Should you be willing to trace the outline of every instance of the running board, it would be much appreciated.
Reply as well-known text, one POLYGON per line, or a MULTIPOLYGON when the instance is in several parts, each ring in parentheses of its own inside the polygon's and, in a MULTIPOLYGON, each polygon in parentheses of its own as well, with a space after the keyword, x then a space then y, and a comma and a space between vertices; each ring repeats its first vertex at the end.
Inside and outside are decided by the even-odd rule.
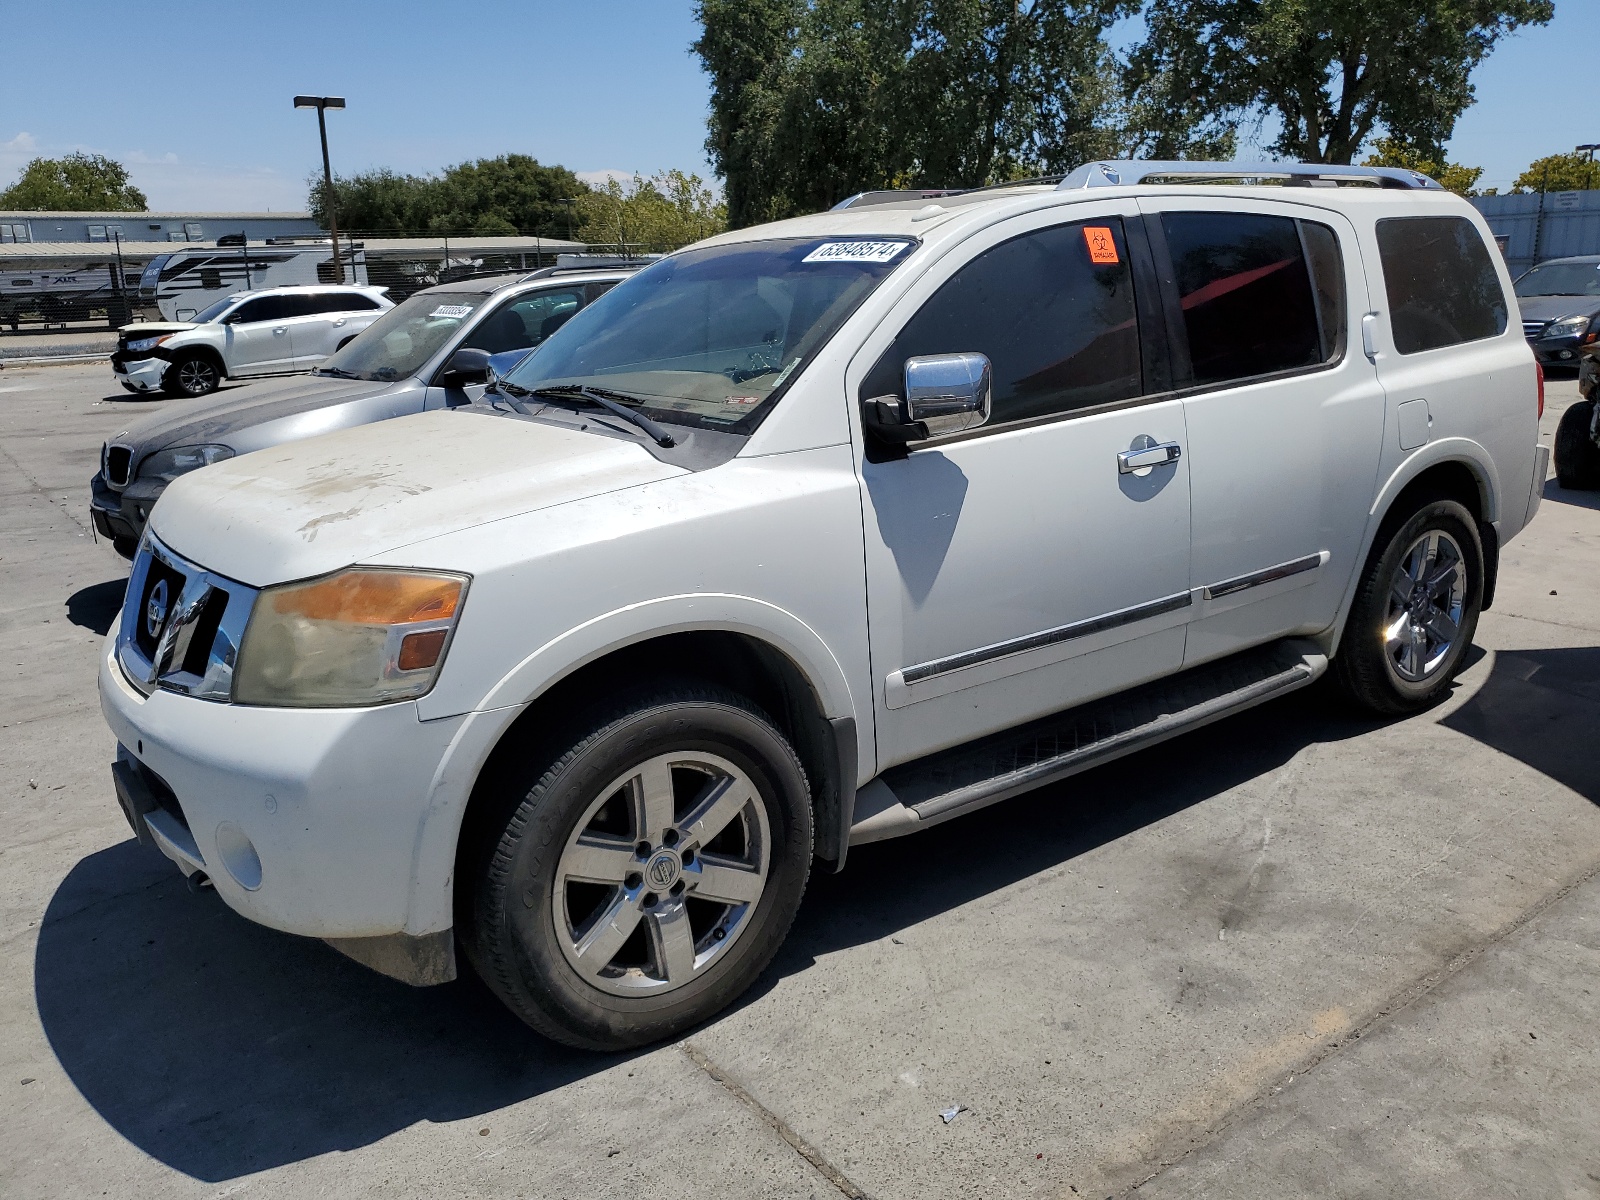
POLYGON ((1295 639, 1282 641, 1225 658, 1059 714, 889 770, 859 790, 849 844, 857 845, 899 836, 1073 775, 1310 684, 1328 669, 1328 657, 1312 642, 1295 639))

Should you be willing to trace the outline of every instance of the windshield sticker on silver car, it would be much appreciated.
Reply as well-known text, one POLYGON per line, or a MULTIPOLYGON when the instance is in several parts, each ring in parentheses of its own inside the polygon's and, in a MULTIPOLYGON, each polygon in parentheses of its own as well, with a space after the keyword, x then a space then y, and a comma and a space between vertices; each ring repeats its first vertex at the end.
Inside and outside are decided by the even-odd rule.
POLYGON ((432 310, 429 315, 430 318, 452 318, 457 319, 466 317, 472 310, 472 305, 439 305, 432 310))
POLYGON ((906 249, 907 243, 898 241, 848 241, 827 243, 816 248, 802 259, 802 263, 821 262, 889 262, 906 249))

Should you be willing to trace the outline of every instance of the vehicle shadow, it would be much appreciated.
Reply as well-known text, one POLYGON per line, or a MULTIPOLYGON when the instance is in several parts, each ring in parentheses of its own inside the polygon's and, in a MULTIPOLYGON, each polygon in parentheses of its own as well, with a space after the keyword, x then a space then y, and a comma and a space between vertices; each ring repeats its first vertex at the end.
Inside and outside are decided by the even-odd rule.
POLYGON ((81 1094, 112 1128, 147 1154, 192 1177, 213 1183, 335 1151, 363 1147, 420 1121, 453 1121, 501 1109, 622 1061, 560 1048, 532 1033, 471 978, 433 989, 416 989, 382 978, 317 942, 258 927, 227 910, 212 891, 193 895, 163 858, 131 840, 83 858, 56 890, 41 924, 35 960, 35 998, 51 1048, 81 1094))
MULTIPOLYGON (((41 923, 34 970, 38 1012, 53 1051, 81 1094, 116 1131, 151 1156, 197 1179, 218 1182, 336 1150, 365 1146, 414 1123, 474 1117, 546 1093, 624 1060, 556 1047, 528 1030, 472 979, 419 991, 377 976, 317 942, 260 928, 229 912, 211 892, 193 896, 162 858, 130 840, 82 859, 59 886, 41 923)), ((779 958, 740 1004, 754 1002, 784 976, 807 969, 819 955, 884 937, 1087 852, 1280 766, 1307 746, 1354 738, 1379 726, 1322 684, 1139 754, 1136 777, 1116 763, 908 838, 855 849, 843 875, 814 875, 805 904, 779 958), (1130 794, 1129 778, 1151 781, 1130 794)), ((1566 677, 1590 667, 1575 662, 1554 673, 1566 677)))
POLYGON ((1561 487, 1556 478, 1552 477, 1546 480, 1543 489, 1543 498, 1549 501, 1592 509, 1600 510, 1600 491, 1589 491, 1571 490, 1561 487))
POLYGON ((1600 759, 1594 748, 1600 741, 1600 646, 1498 651, 1488 681, 1464 704, 1442 720, 1441 724, 1509 755, 1600 805, 1600 759))
POLYGON ((844 873, 813 876, 803 908, 764 986, 769 987, 784 975, 808 968, 815 957, 881 938, 1072 859, 1280 767, 1308 746, 1343 741, 1371 731, 1384 723, 1355 710, 1325 679, 1312 687, 1124 759, 908 837, 851 849, 844 873))
POLYGON ((120 610, 128 584, 127 579, 113 579, 83 588, 68 597, 65 603, 68 620, 73 624, 90 630, 99 635, 105 636, 120 610))

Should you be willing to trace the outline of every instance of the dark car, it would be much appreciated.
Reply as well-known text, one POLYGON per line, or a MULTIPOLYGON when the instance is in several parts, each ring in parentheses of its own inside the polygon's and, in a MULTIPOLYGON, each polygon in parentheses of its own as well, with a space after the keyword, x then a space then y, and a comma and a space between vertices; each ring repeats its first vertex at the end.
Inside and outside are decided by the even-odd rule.
POLYGON ((1600 254, 1549 260, 1527 271, 1514 283, 1525 334, 1540 363, 1576 368, 1582 348, 1600 339, 1600 254))
POLYGON ((117 433, 102 447, 101 470, 92 480, 91 515, 96 529, 126 557, 132 558, 152 507, 173 478, 218 461, 306 437, 431 409, 470 403, 483 393, 492 356, 535 348, 574 314, 637 268, 556 268, 512 276, 466 279, 421 291, 388 311, 304 379, 258 386, 168 408, 117 433))

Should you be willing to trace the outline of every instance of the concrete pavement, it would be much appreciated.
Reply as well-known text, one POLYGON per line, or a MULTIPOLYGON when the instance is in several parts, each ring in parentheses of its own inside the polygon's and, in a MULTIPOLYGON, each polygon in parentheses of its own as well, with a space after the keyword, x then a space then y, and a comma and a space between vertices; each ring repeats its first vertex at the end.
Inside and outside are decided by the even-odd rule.
MULTIPOLYGON (((1355 718, 1321 687, 912 839, 856 849, 843 876, 817 878, 781 958, 742 1005, 679 1043, 628 1056, 588 1056, 554 1048, 519 1026, 471 981, 419 992, 374 976, 320 945, 250 926, 131 841, 108 784, 113 745, 94 700, 94 660, 126 574, 110 547, 92 541, 84 507, 100 439, 155 403, 126 397, 103 365, 0 372, 0 822, 0 1195, 218 1195, 764 1196, 1600 1196, 1600 1084, 1593 1031, 1600 988, 1600 615, 1600 495, 1564 494, 1551 483, 1537 524, 1506 550, 1497 605, 1480 623, 1474 659, 1447 705, 1402 723, 1355 718)), ((1553 384, 1546 437, 1575 387, 1553 384)))

